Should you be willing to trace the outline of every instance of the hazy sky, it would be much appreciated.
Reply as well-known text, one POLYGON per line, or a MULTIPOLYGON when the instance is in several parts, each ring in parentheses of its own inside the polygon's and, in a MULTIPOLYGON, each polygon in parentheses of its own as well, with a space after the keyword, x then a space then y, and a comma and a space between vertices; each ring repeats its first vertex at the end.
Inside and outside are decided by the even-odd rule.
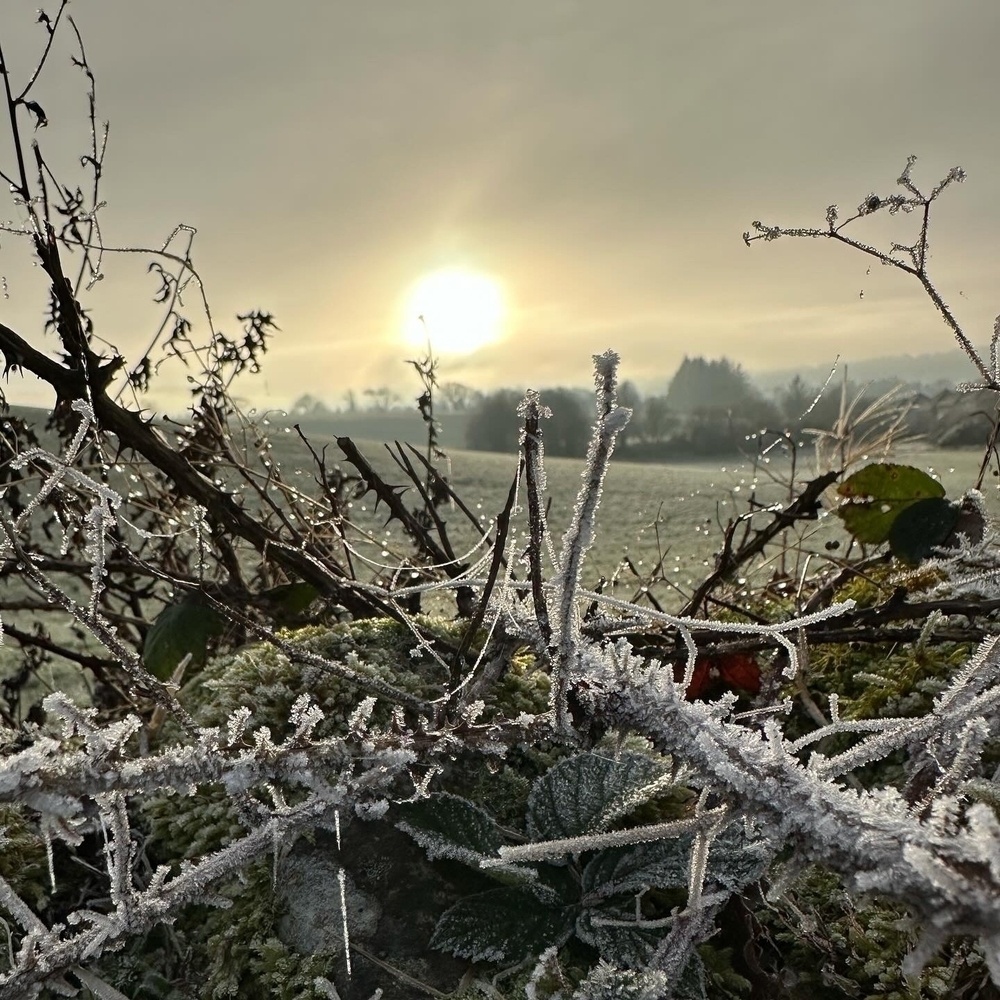
MULTIPOLYGON (((889 193, 910 152, 920 156, 913 177, 929 187, 952 165, 963 165, 970 178, 940 202, 934 272, 976 340, 987 340, 1000 304, 1000 132, 995 105, 1000 88, 1000 4, 995 0, 712 0, 502 0, 241 0, 76 0, 71 6, 98 82, 99 115, 111 121, 101 215, 107 245, 159 246, 178 222, 198 227, 195 256, 219 327, 236 330, 235 312, 258 308, 273 312, 281 327, 260 378, 245 382, 242 393, 281 406, 307 390, 336 405, 347 389, 390 383, 409 396, 416 387, 403 360, 414 352, 401 341, 403 298, 416 280, 441 268, 465 267, 497 279, 507 303, 503 340, 470 355, 444 359, 441 377, 481 387, 589 382, 590 356, 612 346, 623 355, 623 375, 660 391, 684 354, 730 355, 750 370, 948 347, 951 337, 915 282, 825 241, 743 245, 741 234, 754 219, 787 225, 821 225, 829 202, 851 210, 868 192, 889 193)), ((86 298, 100 333, 132 357, 145 346, 157 324, 146 257, 108 259, 105 278, 86 298)), ((83 80, 69 65, 71 35, 66 33, 36 94, 51 122, 37 137, 69 166, 85 142, 83 80)), ((30 337, 38 330, 42 304, 24 244, 7 236, 0 251, 9 290, 0 317, 30 337)), ((33 18, 38 0, 5 0, 0 35, 16 75, 23 75, 44 38, 33 18)), ((182 373, 171 369, 152 399, 174 407, 184 384, 182 373)), ((9 385, 11 401, 29 401, 34 389, 9 385)), ((903 219, 895 238, 907 242, 913 230, 903 219)))

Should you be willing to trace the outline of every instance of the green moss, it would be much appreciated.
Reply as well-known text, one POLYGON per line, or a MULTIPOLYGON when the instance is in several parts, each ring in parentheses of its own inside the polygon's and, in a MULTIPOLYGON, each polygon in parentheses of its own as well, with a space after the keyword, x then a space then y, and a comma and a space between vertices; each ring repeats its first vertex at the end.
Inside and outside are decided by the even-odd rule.
MULTIPOLYGON (((939 643, 914 641, 903 643, 877 643, 845 642, 817 645, 811 648, 802 680, 819 707, 825 712, 831 693, 838 696, 840 716, 845 719, 911 717, 924 714, 931 710, 934 700, 972 653, 973 647, 966 643, 939 643)), ((905 585, 912 596, 938 582, 938 574, 923 568, 902 576, 891 564, 874 568, 869 575, 855 577, 832 597, 835 602, 854 600, 859 607, 870 607, 885 601, 897 585, 905 585)), ((788 733, 793 737, 815 728, 815 722, 800 709, 788 733)), ((824 752, 835 752, 849 744, 843 740, 833 740, 824 746, 824 752)), ((785 688, 786 694, 797 698, 800 681, 785 688)))
POLYGON ((810 692, 823 704, 831 692, 839 695, 841 717, 848 719, 911 716, 923 714, 930 710, 934 699, 946 686, 952 676, 967 660, 973 649, 969 644, 944 643, 933 646, 882 644, 841 644, 818 647, 811 653, 806 678, 810 692))
POLYGON ((315 981, 317 977, 333 980, 332 964, 336 959, 319 956, 303 956, 290 951, 278 938, 270 937, 263 941, 253 941, 250 952, 249 971, 257 992, 249 993, 242 989, 238 996, 259 996, 268 1000, 325 1000, 329 997, 329 993, 317 988, 315 981))
POLYGON ((159 863, 192 860, 218 850, 246 834, 246 828, 240 823, 232 800, 220 785, 201 786, 193 795, 185 797, 177 794, 152 796, 146 803, 143 810, 152 838, 151 848, 159 863))
POLYGON ((217 895, 231 904, 227 908, 198 906, 183 912, 171 927, 155 927, 149 934, 130 940, 123 951, 104 955, 98 969, 105 979, 130 996, 173 1000, 196 995, 214 1000, 238 996, 241 1000, 318 1000, 326 995, 313 984, 317 976, 332 979, 335 963, 344 959, 333 956, 302 956, 289 949, 275 936, 274 929, 280 913, 272 883, 270 861, 260 861, 245 872, 243 879, 217 888, 217 895))
POLYGON ((542 714, 548 710, 551 685, 549 674, 539 667, 535 655, 529 651, 523 650, 513 657, 509 668, 497 684, 487 700, 487 716, 514 719, 523 713, 531 715, 542 714))
POLYGON ((846 996, 862 1000, 932 1000, 976 994, 986 975, 982 957, 968 940, 956 940, 928 964, 918 981, 909 982, 901 973, 902 962, 917 941, 912 924, 904 908, 874 899, 851 900, 834 874, 814 866, 801 874, 774 905, 758 908, 755 918, 762 931, 761 937, 773 946, 760 952, 764 960, 778 960, 779 966, 766 970, 789 988, 787 996, 809 996, 816 1000, 838 1000, 846 996))
MULTIPOLYGON (((302 693, 309 693, 328 718, 316 732, 327 737, 344 731, 349 714, 368 693, 362 686, 318 666, 296 662, 270 644, 258 644, 212 661, 182 692, 182 701, 202 725, 223 726, 234 711, 245 706, 253 711, 251 726, 267 725, 277 739, 285 735, 292 706, 302 693)), ((279 634, 284 641, 344 666, 359 675, 397 687, 407 693, 430 699, 438 697, 446 690, 447 670, 408 628, 390 619, 368 619, 321 627, 315 626, 279 634)), ((458 644, 464 625, 427 617, 417 617, 416 622, 432 644, 448 647, 458 644)), ((375 714, 387 718, 392 706, 380 697, 375 714)))
MULTIPOLYGON (((176 934, 184 941, 188 957, 185 974, 196 968, 201 995, 218 999, 231 996, 307 998, 319 995, 312 984, 317 976, 331 977, 330 963, 340 959, 298 956, 277 938, 277 905, 271 882, 271 862, 263 859, 240 879, 216 888, 232 904, 226 909, 199 907, 184 913, 176 922, 176 934)), ((288 733, 288 718, 295 700, 306 691, 327 717, 316 732, 323 738, 345 732, 348 717, 369 692, 359 685, 318 667, 295 662, 269 644, 258 644, 212 660, 181 692, 181 699, 200 725, 225 727, 232 713, 245 706, 252 711, 250 729, 267 726, 276 740, 288 733)), ((371 619, 281 633, 281 639, 370 677, 428 699, 440 697, 448 688, 448 661, 461 642, 467 623, 423 617, 416 620, 424 639, 393 620, 371 619)), ((190 796, 160 795, 143 804, 150 857, 157 863, 175 863, 209 854, 246 834, 233 802, 220 786, 204 786, 190 796)), ((531 781, 505 761, 494 774, 476 760, 465 770, 479 797, 500 815, 522 815, 531 781)), ((503 688, 504 711, 536 713, 548 709, 548 678, 535 669, 532 657, 520 656, 503 688)), ((139 942, 131 964, 125 955, 118 964, 119 981, 135 984, 148 980, 139 942)), ((394 706, 385 698, 376 699, 375 721, 386 721, 394 706)))
POLYGON ((719 947, 712 943, 698 946, 697 952, 702 962, 706 978, 710 984, 710 996, 715 1000, 739 1000, 750 995, 752 991, 752 983, 733 969, 734 948, 719 947))

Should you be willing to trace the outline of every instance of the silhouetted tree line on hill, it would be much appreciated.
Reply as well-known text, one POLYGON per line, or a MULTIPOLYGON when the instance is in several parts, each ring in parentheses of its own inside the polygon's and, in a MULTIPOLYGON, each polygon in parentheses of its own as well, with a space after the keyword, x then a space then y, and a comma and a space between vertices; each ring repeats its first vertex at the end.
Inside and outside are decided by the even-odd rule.
MULTIPOLYGON (((833 382, 822 391, 795 375, 783 389, 765 397, 739 365, 726 358, 685 357, 663 395, 642 395, 635 385, 626 381, 618 392, 622 404, 633 408, 633 416, 617 447, 620 458, 650 461, 683 459, 734 454, 746 449, 752 436, 763 432, 801 432, 832 427, 840 415, 843 397, 849 402, 859 396, 861 408, 880 398, 894 384, 890 379, 861 386, 833 382)), ((983 446, 995 416, 990 400, 979 394, 948 389, 929 394, 918 387, 905 387, 893 401, 901 413, 905 434, 921 436, 927 443, 942 447, 983 446)), ((541 392, 542 401, 553 413, 543 424, 545 449, 551 456, 584 456, 592 417, 586 392, 558 387, 541 392)), ((516 410, 523 393, 514 389, 502 389, 482 395, 472 408, 466 430, 466 444, 470 449, 507 452, 517 450, 517 427, 509 418, 516 410)))
MULTIPOLYGON (((685 356, 663 394, 642 394, 631 381, 621 384, 619 398, 634 414, 617 447, 621 458, 646 461, 679 460, 730 455, 746 450, 753 435, 763 431, 800 433, 831 428, 840 416, 843 395, 860 410, 899 384, 890 378, 846 387, 836 378, 824 389, 795 374, 786 385, 768 394, 761 391, 739 365, 727 358, 712 359, 685 356)), ((940 447, 982 446, 986 442, 996 412, 989 399, 981 393, 904 386, 892 400, 902 414, 903 432, 940 447)), ((510 452, 518 450, 518 421, 513 419, 522 398, 522 389, 504 388, 485 393, 455 381, 438 385, 434 400, 434 412, 448 430, 450 417, 463 416, 453 427, 452 441, 461 442, 464 418, 464 446, 474 450, 510 452)), ((545 449, 551 456, 578 457, 585 455, 594 408, 590 390, 558 387, 541 391, 542 402, 552 413, 543 423, 545 449)), ((339 415, 400 417, 413 412, 412 402, 384 386, 363 391, 364 405, 353 392, 345 393, 343 407, 331 408, 313 395, 300 396, 290 413, 309 433, 326 433, 339 415)), ((368 432, 370 436, 393 437, 405 433, 392 426, 368 432)))

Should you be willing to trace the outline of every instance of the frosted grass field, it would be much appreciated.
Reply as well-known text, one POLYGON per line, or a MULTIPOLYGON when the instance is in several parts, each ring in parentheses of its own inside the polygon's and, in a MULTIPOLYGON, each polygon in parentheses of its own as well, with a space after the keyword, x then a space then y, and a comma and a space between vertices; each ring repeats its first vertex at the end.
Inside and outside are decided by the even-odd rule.
MULTIPOLYGON (((710 571, 727 521, 746 512, 752 495, 759 506, 789 500, 787 485, 775 484, 774 477, 787 484, 789 462, 780 456, 763 465, 740 459, 684 464, 646 464, 612 461, 600 509, 597 539, 583 575, 587 584, 595 584, 601 576, 610 578, 628 556, 642 575, 653 570, 662 554, 665 578, 686 592, 710 571)), ((488 528, 504 505, 517 465, 516 455, 452 450, 450 480, 456 492, 488 528)), ((982 456, 976 451, 941 451, 912 448, 900 451, 893 460, 916 465, 940 479, 950 497, 956 497, 974 484, 982 456)), ((548 458, 546 462, 548 494, 551 498, 549 524, 558 554, 563 534, 570 521, 584 463, 579 459, 548 458)), ((824 543, 834 538, 847 542, 838 518, 822 514, 818 521, 804 523, 796 535, 809 551, 825 552, 824 543)), ((372 521, 370 496, 355 502, 352 517, 368 524, 390 551, 399 526, 372 521)), ((356 442, 373 465, 393 483, 403 482, 382 445, 374 442, 356 442)), ((471 545, 476 535, 460 511, 444 514, 455 539, 471 545)), ((997 479, 988 475, 984 488, 990 508, 1000 515, 1000 488, 997 479)), ((622 592, 635 590, 638 579, 622 567, 618 582, 622 592)), ((800 464, 797 479, 801 484, 815 475, 809 454, 800 464)), ((788 559, 783 567, 775 563, 762 570, 769 575, 775 570, 794 571, 788 559)), ((760 512, 751 522, 757 526, 767 523, 768 515, 760 512)), ((657 591, 662 600, 670 597, 657 591)))
MULTIPOLYGON (((787 488, 775 485, 763 470, 787 480, 788 462, 780 457, 754 471, 750 461, 715 461, 698 464, 643 464, 612 461, 599 515, 597 540, 584 567, 583 583, 594 587, 602 576, 613 582, 604 588, 622 598, 634 598, 663 556, 662 579, 651 590, 666 610, 678 610, 691 590, 711 571, 727 521, 746 512, 752 494, 760 504, 789 500, 787 488), (628 557, 636 572, 624 565, 628 557)), ((451 450, 450 482, 465 504, 477 514, 484 528, 492 529, 517 469, 516 455, 451 450)), ((758 567, 757 580, 779 574, 795 579, 805 564, 806 552, 825 556, 824 542, 834 539, 847 542, 838 518, 827 515, 786 536, 792 545, 782 562, 781 547, 774 544, 772 561, 758 567)), ((912 463, 940 477, 950 497, 956 497, 975 482, 981 458, 979 452, 911 449, 897 454, 895 460, 912 463)), ((550 508, 549 523, 556 555, 560 552, 562 536, 569 523, 584 464, 580 459, 548 458, 546 464, 550 508)), ((350 517, 372 534, 368 544, 355 534, 359 553, 375 563, 393 564, 396 553, 408 552, 397 523, 386 525, 383 511, 373 517, 371 494, 354 501, 350 517)), ((295 435, 274 433, 273 456, 289 481, 312 482, 309 456, 295 435)), ((457 554, 471 548, 479 537, 460 510, 443 510, 457 554)), ((358 441, 363 454, 392 484, 405 481, 380 442, 358 441)), ((16 642, 0 645, 0 680, 10 675, 22 659, 16 642)), ((1000 487, 996 478, 988 475, 984 489, 990 509, 1000 515, 1000 487)), ((513 518, 512 533, 518 556, 526 550, 524 516, 513 518)), ((61 627, 59 615, 45 616, 56 641, 69 639, 68 620, 61 627)), ((328 443, 328 461, 335 462, 340 455, 332 438, 314 438, 316 450, 328 443)), ((17 580, 11 580, 0 593, 0 608, 18 593, 17 580)), ((5 619, 28 628, 34 623, 25 614, 4 614, 5 619)), ((815 475, 808 461, 800 464, 800 483, 815 475)), ((769 515, 761 513, 753 523, 766 524, 769 515)), ((524 566, 514 565, 514 572, 524 579, 524 566)), ((414 503, 412 491, 404 495, 409 505, 414 503)))

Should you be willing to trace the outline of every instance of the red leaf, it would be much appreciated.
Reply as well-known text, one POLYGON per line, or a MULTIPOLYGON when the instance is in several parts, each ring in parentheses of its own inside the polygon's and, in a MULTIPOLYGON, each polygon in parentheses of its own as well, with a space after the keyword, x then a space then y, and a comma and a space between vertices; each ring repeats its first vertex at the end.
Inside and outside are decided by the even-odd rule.
MULTIPOLYGON (((710 693, 727 689, 737 689, 752 695, 759 694, 761 673, 759 665, 752 655, 744 653, 726 653, 722 654, 697 656, 692 679, 686 693, 687 700, 695 700, 709 696, 710 693)), ((675 666, 675 680, 680 681, 683 676, 683 665, 679 664, 675 666)))
POLYGON ((716 658, 720 676, 728 686, 742 690, 755 696, 760 690, 761 671, 756 659, 752 655, 744 653, 723 654, 716 658))

